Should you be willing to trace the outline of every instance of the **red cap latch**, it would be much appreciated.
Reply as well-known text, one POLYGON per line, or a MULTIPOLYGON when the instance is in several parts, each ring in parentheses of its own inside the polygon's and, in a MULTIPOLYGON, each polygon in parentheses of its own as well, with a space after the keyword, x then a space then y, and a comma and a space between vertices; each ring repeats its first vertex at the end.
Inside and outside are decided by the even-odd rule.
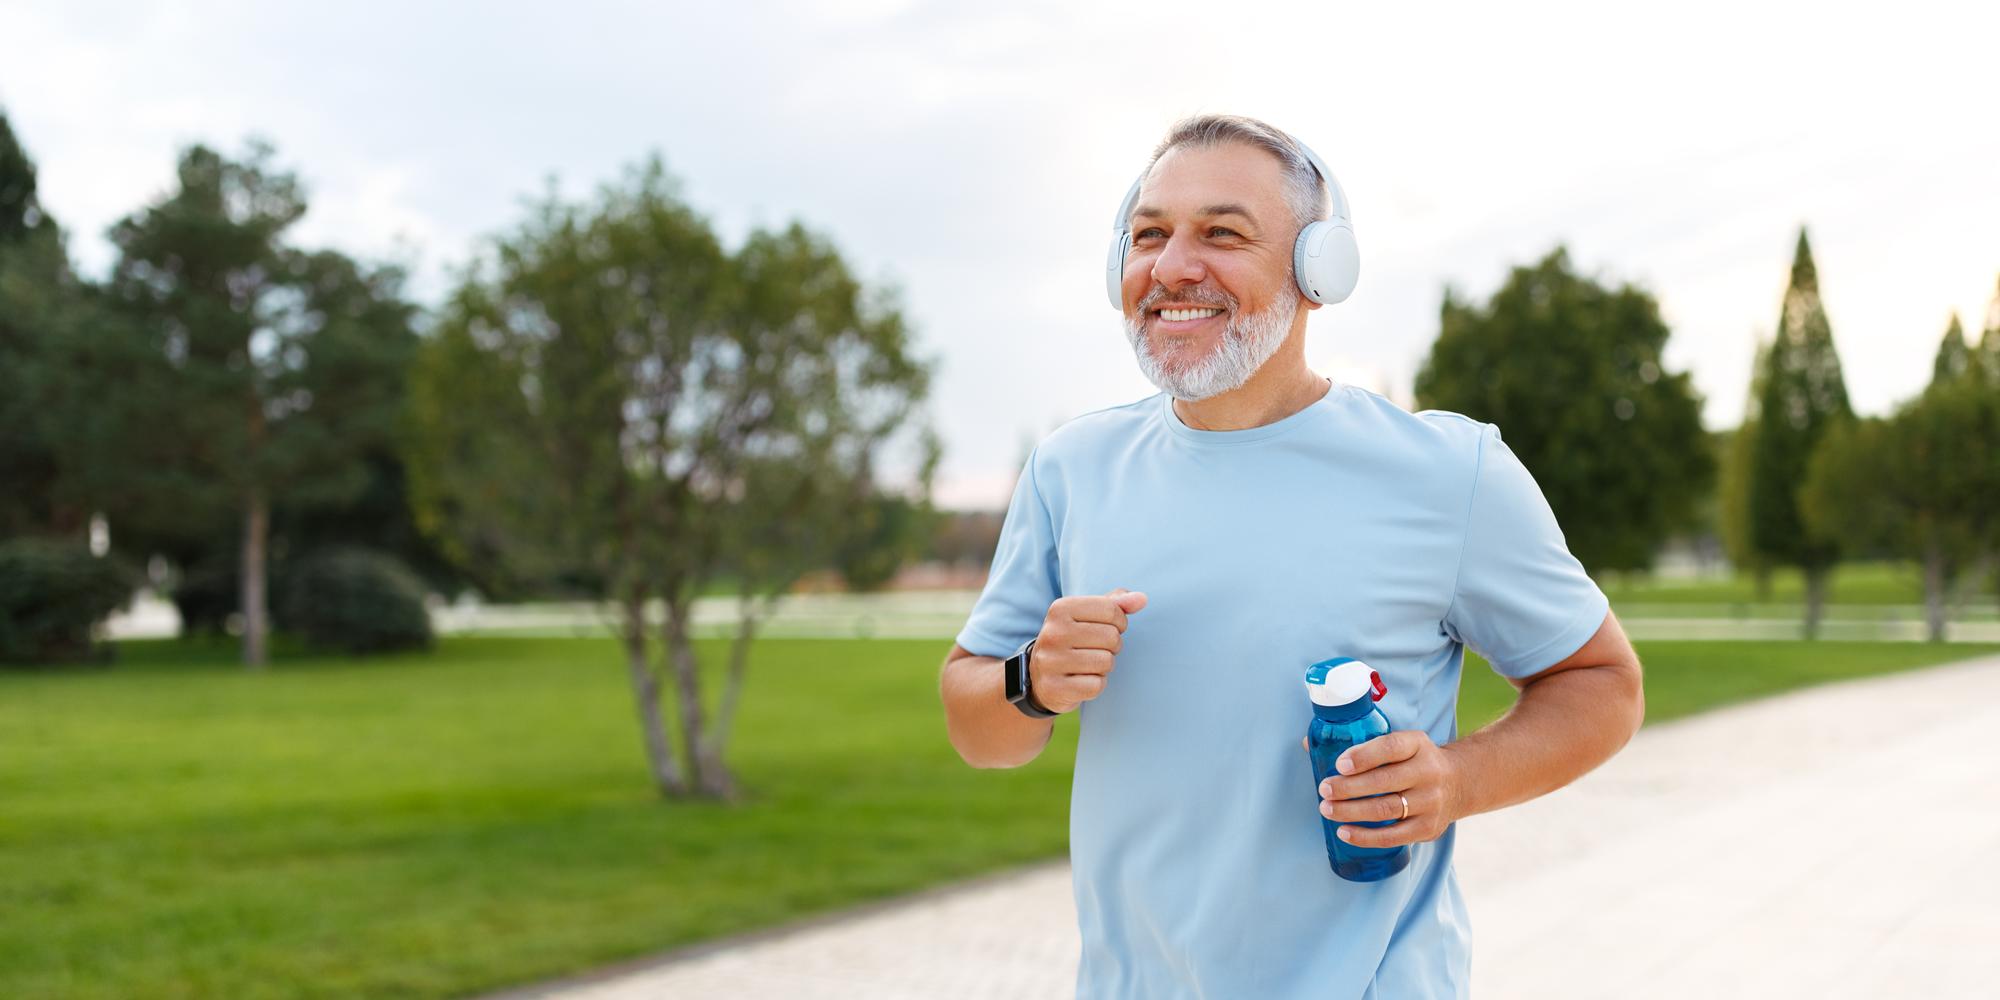
POLYGON ((1379 701, 1386 695, 1387 691, 1386 685, 1381 678, 1379 673, 1371 670, 1371 682, 1372 690, 1371 699, 1374 701, 1379 701))

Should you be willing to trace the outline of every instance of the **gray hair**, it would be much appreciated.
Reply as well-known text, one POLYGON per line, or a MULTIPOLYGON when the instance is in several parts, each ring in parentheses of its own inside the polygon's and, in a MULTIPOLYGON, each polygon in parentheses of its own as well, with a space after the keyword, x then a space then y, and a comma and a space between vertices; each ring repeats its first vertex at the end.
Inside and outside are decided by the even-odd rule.
POLYGON ((1230 142, 1244 143, 1266 151, 1279 160, 1285 177, 1285 200, 1299 229, 1328 217, 1330 210, 1326 185, 1298 142, 1286 133, 1262 121, 1236 115, 1200 115, 1177 122, 1154 151, 1148 163, 1146 173, 1165 153, 1182 146, 1209 148, 1230 142))

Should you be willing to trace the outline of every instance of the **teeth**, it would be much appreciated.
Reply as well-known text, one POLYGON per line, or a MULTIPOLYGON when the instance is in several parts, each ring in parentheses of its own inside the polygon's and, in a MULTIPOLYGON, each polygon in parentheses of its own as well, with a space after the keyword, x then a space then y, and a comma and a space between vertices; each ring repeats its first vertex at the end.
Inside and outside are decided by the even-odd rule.
POLYGON ((1206 318, 1218 314, 1221 309, 1166 309, 1159 312, 1162 318, 1169 321, 1186 321, 1206 318))

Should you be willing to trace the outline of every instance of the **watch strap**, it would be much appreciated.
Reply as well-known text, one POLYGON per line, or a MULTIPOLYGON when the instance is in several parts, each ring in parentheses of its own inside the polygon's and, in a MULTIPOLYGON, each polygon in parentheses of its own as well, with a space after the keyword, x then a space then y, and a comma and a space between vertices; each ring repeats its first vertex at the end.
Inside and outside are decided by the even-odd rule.
POLYGON ((1037 640, 1030 640, 1007 662, 1006 669, 1020 671, 1022 695, 1017 699, 1010 699, 1017 709, 1029 718, 1042 719, 1053 718, 1060 714, 1048 709, 1036 697, 1032 687, 1032 675, 1029 668, 1033 648, 1037 640))

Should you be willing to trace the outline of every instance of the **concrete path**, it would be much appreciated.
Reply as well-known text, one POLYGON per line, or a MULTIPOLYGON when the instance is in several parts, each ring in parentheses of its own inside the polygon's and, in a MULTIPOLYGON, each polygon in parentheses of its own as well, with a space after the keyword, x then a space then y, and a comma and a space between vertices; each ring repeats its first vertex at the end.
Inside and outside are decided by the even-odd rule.
MULTIPOLYGON (((1646 728, 1618 757, 1570 787, 1531 803, 1461 822, 1457 863, 1474 926, 1473 995, 1485 998, 1683 997, 1836 998, 2000 996, 2000 680, 2000 656, 1938 668, 1822 687, 1646 728)), ((1070 997, 1078 948, 1067 867, 1060 862, 835 918, 509 995, 584 1000, 656 998, 1051 998, 1070 997)))

